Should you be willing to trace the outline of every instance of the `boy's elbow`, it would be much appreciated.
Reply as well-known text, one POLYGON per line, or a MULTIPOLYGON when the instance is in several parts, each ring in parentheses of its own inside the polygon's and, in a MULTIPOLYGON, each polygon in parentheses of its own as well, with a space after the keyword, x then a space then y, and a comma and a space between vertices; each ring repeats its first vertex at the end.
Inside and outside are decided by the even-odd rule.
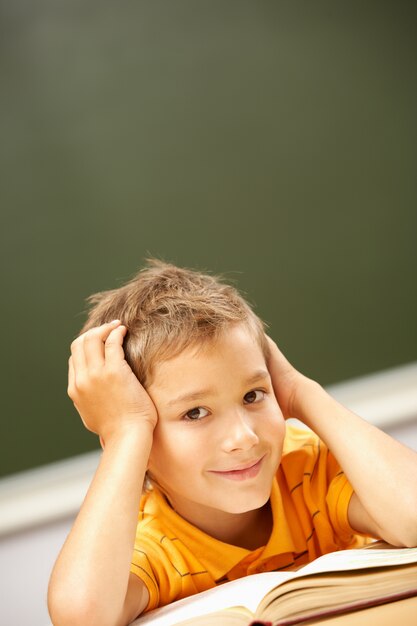
POLYGON ((387 542, 397 547, 404 548, 412 548, 417 547, 417 501, 415 507, 409 506, 403 515, 402 520, 399 516, 397 520, 396 528, 391 530, 391 531, 387 537, 383 537, 387 542))
POLYGON ((76 624, 79 626, 83 626, 88 624, 92 624, 95 622, 90 621, 90 614, 88 607, 77 601, 69 594, 60 594, 56 591, 50 591, 48 595, 48 610, 53 626, 70 626, 76 624))
POLYGON ((417 547, 417 538, 414 533, 408 533, 403 532, 394 535, 390 533, 380 533, 380 537, 389 544, 397 548, 412 548, 417 547))
POLYGON ((401 539, 401 547, 408 548, 412 548, 417 547, 417 517, 416 517, 413 524, 409 526, 408 532, 404 532, 404 534, 401 539))
POLYGON ((413 548, 417 547, 417 537, 414 535, 409 534, 411 535, 408 536, 404 535, 398 538, 393 539, 387 539, 386 541, 392 545, 398 548, 413 548))
POLYGON ((80 626, 84 623, 80 618, 80 611, 70 597, 70 593, 67 596, 63 593, 59 593, 58 589, 52 589, 50 588, 48 592, 47 604, 49 613, 53 626, 70 626, 70 624, 77 624, 80 626))
POLYGON ((407 519, 404 525, 404 547, 412 548, 417 546, 417 492, 409 503, 408 510, 408 514, 407 519))
POLYGON ((49 613, 53 626, 117 626, 117 621, 109 622, 107 616, 105 618, 94 611, 91 611, 89 607, 71 605, 68 602, 67 606, 56 606, 49 607, 49 613))
POLYGON ((119 626, 120 623, 117 618, 110 615, 108 610, 105 615, 103 611, 103 606, 100 606, 90 598, 81 595, 77 597, 70 593, 60 592, 55 589, 51 589, 48 594, 48 609, 53 626, 119 626))

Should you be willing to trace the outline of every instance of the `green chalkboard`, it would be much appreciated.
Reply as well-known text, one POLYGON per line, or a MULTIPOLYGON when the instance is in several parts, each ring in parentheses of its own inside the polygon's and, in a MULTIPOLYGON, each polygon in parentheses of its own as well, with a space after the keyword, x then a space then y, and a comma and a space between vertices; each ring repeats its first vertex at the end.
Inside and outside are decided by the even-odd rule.
POLYGON ((326 384, 417 359, 416 323, 417 315, 416 274, 417 249, 416 124, 417 99, 416 4, 411 2, 281 2, 273 0, 159 0, 120 2, 72 0, 5 0, 0 7, 1 88, 0 109, 2 324, 2 394, 0 474, 5 475, 96 448, 96 438, 85 431, 65 392, 69 344, 85 320, 85 299, 91 292, 116 287, 135 273, 149 254, 183 265, 225 273, 247 294, 294 365, 326 384))

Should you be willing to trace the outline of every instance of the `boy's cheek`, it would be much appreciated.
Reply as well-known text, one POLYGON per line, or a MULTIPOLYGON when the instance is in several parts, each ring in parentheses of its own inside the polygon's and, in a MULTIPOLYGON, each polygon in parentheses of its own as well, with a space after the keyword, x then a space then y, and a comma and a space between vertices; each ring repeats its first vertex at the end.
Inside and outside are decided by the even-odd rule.
POLYGON ((278 420, 277 429, 278 427, 279 435, 280 439, 283 441, 285 437, 286 431, 286 422, 282 414, 281 414, 278 420))
POLYGON ((155 428, 153 440, 148 463, 148 468, 157 467, 157 468, 162 467, 164 468, 171 463, 178 461, 179 452, 182 448, 186 448, 187 442, 183 437, 182 439, 176 428, 172 428, 172 424, 160 422, 155 428))
POLYGON ((275 396, 276 395, 271 395, 270 398, 270 409, 274 416, 274 421, 277 426, 285 429, 285 419, 282 411, 275 396))
POLYGON ((282 411, 277 411, 272 421, 271 425, 271 429, 273 429, 273 433, 272 436, 273 440, 277 442, 281 449, 285 437, 286 431, 286 422, 281 412, 282 411))
POLYGON ((282 415, 281 416, 278 421, 276 438, 275 439, 277 448, 278 464, 279 465, 281 461, 283 451, 284 443, 286 432, 286 422, 282 415))

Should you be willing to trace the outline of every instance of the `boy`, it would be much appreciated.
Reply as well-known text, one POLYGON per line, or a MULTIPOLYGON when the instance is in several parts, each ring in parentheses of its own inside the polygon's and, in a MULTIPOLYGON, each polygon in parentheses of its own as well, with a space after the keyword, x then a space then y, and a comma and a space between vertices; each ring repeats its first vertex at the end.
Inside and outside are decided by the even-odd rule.
POLYGON ((213 277, 153 260, 133 280, 121 288, 93 296, 89 319, 71 348, 68 391, 86 427, 99 435, 103 450, 101 461, 76 521, 57 560, 50 582, 49 607, 54 626, 125 626, 143 612, 228 580, 256 572, 297 567, 326 552, 359 545, 366 536, 381 538, 397 546, 417 545, 417 455, 338 404, 316 383, 295 370, 265 334, 263 324, 236 290, 213 277), (289 426, 285 435, 285 418, 299 417, 315 434, 289 426))

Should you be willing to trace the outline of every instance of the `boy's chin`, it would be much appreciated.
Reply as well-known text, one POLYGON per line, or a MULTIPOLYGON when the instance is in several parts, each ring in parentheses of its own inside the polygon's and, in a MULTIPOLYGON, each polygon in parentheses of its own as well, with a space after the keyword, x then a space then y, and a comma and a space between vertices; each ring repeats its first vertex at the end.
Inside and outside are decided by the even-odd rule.
POLYGON ((260 509, 266 505, 269 500, 270 496, 270 490, 266 494, 259 494, 259 497, 255 498, 250 498, 246 501, 238 501, 232 502, 230 499, 222 510, 226 513, 239 515, 252 512, 260 509))

